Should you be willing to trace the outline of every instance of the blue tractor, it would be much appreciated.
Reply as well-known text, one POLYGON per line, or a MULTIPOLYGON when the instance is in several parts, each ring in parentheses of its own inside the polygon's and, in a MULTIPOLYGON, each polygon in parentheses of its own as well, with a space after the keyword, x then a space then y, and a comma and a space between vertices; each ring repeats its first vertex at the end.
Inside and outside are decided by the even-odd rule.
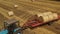
POLYGON ((0 31, 0 34, 21 34, 21 29, 19 23, 19 21, 15 19, 8 19, 10 20, 6 20, 4 23, 4 30, 0 31))

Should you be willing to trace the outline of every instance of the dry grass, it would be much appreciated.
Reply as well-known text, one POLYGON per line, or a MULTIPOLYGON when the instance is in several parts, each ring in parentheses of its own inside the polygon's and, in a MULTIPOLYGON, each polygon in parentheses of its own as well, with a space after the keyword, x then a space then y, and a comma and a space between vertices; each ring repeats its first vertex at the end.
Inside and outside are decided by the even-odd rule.
MULTIPOLYGON (((0 9, 0 13, 3 14, 3 16, 1 15, 1 17, 0 18, 4 16, 5 17, 8 18, 9 16, 6 15, 6 16, 4 16, 6 14, 5 12, 7 12, 11 10, 14 11, 15 15, 14 15, 14 18, 15 18, 21 21, 21 22, 20 24, 22 24, 23 25, 29 19, 29 17, 33 16, 34 14, 41 13, 41 12, 48 12, 48 11, 55 12, 57 13, 60 14, 60 2, 56 2, 56 1, 48 1, 48 0, 45 1, 34 1, 34 2, 31 2, 30 0, 27 0, 25 1, 23 0, 23 1, 22 0, 10 0, 8 1, 8 0, 0 0, 0 8, 2 8, 2 9, 0 9), (17 9, 16 8, 14 8, 14 6, 16 4, 19 5, 17 9), (3 10, 3 12, 1 12, 3 10), (6 17, 7 16, 7 17, 6 17)), ((59 26, 60 26, 60 20, 59 21, 55 21, 55 22, 54 21, 52 25, 49 26, 48 25, 40 26, 34 29, 32 29, 30 30, 30 29, 27 29, 27 30, 23 31, 23 34, 59 34, 60 33, 60 29, 59 26)), ((4 19, 3 20, 1 19, 0 21, 3 22, 4 21, 4 19), (2 21, 1 20, 2 20, 2 21)))

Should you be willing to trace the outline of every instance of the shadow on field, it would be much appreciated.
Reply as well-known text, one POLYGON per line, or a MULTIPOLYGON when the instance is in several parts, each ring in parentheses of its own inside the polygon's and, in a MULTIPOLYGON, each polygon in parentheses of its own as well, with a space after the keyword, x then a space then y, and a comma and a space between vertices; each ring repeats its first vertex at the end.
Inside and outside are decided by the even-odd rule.
POLYGON ((56 23, 51 24, 53 25, 47 25, 42 27, 48 30, 56 33, 56 34, 60 34, 60 24, 56 23))
POLYGON ((51 23, 49 24, 45 24, 38 26, 34 28, 31 29, 36 29, 37 27, 41 27, 48 30, 53 32, 57 34, 60 34, 60 24, 56 23, 54 23, 58 21, 55 21, 55 22, 54 21, 48 23, 51 23))

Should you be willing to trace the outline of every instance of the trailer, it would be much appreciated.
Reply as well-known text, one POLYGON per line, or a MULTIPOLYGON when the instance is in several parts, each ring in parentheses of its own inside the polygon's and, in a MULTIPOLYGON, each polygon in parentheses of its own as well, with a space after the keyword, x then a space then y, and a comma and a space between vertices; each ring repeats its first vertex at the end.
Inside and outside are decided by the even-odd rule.
POLYGON ((32 27, 32 28, 36 27, 40 25, 46 24, 50 25, 52 21, 59 20, 60 19, 60 15, 59 15, 56 13, 49 12, 46 12, 42 13, 34 15, 34 17, 29 19, 28 20, 23 26, 24 27, 28 26, 26 27, 32 27), (34 19, 33 20, 33 18, 34 18, 34 19), (31 19, 32 19, 32 20, 31 21, 31 19))

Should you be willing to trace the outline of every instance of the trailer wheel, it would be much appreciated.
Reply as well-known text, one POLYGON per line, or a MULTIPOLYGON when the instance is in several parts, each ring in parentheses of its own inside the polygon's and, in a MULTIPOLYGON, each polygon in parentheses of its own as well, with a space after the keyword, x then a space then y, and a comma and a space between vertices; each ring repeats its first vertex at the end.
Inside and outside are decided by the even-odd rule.
POLYGON ((46 24, 51 25, 53 24, 50 22, 46 24))

